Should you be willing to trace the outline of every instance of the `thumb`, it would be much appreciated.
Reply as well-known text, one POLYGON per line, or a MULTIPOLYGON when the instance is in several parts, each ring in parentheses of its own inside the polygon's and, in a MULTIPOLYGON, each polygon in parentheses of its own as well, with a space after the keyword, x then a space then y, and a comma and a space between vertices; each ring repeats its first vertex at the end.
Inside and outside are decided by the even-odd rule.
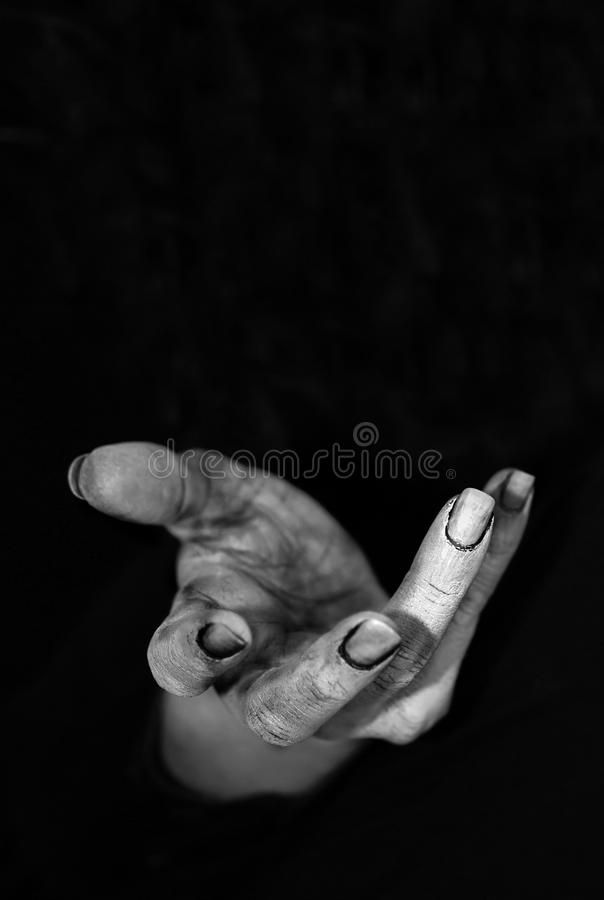
MULTIPOLYGON (((200 515, 206 505, 209 493, 209 480, 196 465, 182 465, 184 456, 167 447, 145 442, 126 442, 98 447, 89 453, 78 457, 71 463, 68 473, 68 483, 75 496, 86 501, 97 510, 112 516, 143 524, 174 525, 189 517, 200 515)), ((187 463, 191 461, 191 456, 187 456, 187 463)))

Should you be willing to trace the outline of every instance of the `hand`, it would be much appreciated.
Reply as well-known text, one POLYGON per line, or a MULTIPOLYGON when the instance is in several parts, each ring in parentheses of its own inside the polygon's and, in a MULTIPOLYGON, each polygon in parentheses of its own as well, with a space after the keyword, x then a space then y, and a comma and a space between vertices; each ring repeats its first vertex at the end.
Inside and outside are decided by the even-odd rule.
POLYGON ((529 516, 534 477, 508 468, 493 475, 482 492, 470 487, 440 509, 397 592, 388 600, 361 551, 335 520, 307 495, 276 476, 246 473, 223 457, 210 476, 202 472, 203 451, 188 456, 185 474, 178 463, 160 479, 149 462, 162 448, 142 442, 103 446, 73 462, 69 475, 73 492, 106 513, 140 523, 163 525, 182 542, 177 565, 178 590, 170 612, 151 639, 147 658, 158 684, 172 694, 190 698, 213 688, 236 716, 265 741, 284 747, 315 736, 327 739, 378 738, 400 744, 412 741, 446 713, 464 654, 473 635, 480 614, 519 545, 529 516))

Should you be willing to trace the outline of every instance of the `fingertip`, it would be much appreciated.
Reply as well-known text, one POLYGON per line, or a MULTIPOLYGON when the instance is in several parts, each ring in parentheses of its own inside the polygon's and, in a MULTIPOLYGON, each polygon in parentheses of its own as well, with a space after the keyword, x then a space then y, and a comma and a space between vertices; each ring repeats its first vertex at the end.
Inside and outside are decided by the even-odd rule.
POLYGON ((81 454, 74 459, 70 465, 68 470, 67 477, 69 487, 74 496, 79 499, 84 500, 86 499, 84 494, 80 486, 80 475, 83 464, 87 458, 88 454, 81 454))
POLYGON ((202 625, 199 629, 196 636, 196 643, 204 653, 212 659, 221 660, 227 659, 241 653, 244 649, 249 648, 252 642, 252 634, 248 624, 244 618, 237 613, 224 609, 219 609, 212 612, 211 619, 202 625))
POLYGON ((244 648, 247 643, 237 635, 227 626, 220 623, 210 623, 199 630, 196 639, 197 644, 206 654, 215 659, 224 659, 230 657, 244 648))
POLYGON ((495 472, 487 481, 483 489, 485 492, 497 499, 501 487, 504 482, 510 475, 513 471, 513 467, 506 467, 495 472))
POLYGON ((339 645, 338 652, 348 665, 356 669, 365 670, 372 669, 384 662, 400 647, 401 639, 393 624, 373 616, 354 625, 349 631, 339 645))
POLYGON ((210 620, 204 612, 196 612, 178 616, 162 623, 151 638, 147 653, 148 662, 152 673, 159 686, 170 693, 183 697, 197 696, 205 691, 215 679, 240 662, 251 646, 252 637, 249 627, 243 618, 226 610, 212 610, 210 620))
POLYGON ((483 540, 491 525, 495 503, 494 498, 489 494, 474 488, 466 488, 456 499, 448 515, 445 527, 445 534, 447 538, 456 548, 464 551, 476 548, 483 540))
POLYGON ((534 490, 535 477, 531 474, 519 469, 513 469, 505 479, 500 489, 499 498, 499 506, 507 512, 518 513, 524 509, 530 496, 534 490))
POLYGON ((510 467, 506 467, 493 474, 484 487, 484 491, 494 497, 497 502, 497 511, 502 511, 508 513, 528 512, 534 489, 536 479, 535 476, 521 469, 510 467))
POLYGON ((301 653, 295 653, 280 664, 258 675, 248 687, 245 700, 245 720, 252 731, 268 743, 283 747, 298 743, 317 733, 324 725, 367 687, 396 653, 401 644, 401 638, 391 618, 372 609, 349 616, 315 639, 301 653))
POLYGON ((174 465, 174 455, 169 449, 148 443, 129 442, 98 447, 91 452, 77 457, 71 464, 68 471, 68 484, 75 496, 86 501, 99 511, 117 517, 145 524, 165 524, 176 517, 182 504, 184 486, 174 465), (160 466, 158 457, 161 453, 162 458, 160 466))

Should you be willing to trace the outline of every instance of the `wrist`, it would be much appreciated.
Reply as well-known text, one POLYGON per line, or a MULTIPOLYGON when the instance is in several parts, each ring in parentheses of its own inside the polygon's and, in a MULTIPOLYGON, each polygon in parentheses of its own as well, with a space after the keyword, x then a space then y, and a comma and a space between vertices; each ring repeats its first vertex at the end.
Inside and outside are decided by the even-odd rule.
POLYGON ((181 698, 168 694, 162 696, 160 706, 160 750, 164 764, 171 776, 187 787, 213 799, 231 800, 265 794, 299 795, 315 790, 361 749, 361 742, 353 740, 329 741, 313 738, 283 749, 266 743, 235 717, 211 688, 199 697, 181 698))

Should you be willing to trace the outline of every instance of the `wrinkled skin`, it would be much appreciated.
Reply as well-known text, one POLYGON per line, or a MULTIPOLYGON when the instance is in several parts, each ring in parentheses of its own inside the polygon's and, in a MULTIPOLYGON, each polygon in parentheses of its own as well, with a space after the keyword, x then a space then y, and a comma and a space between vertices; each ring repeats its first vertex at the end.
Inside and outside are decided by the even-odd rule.
POLYGON ((120 444, 100 448, 73 463, 69 479, 75 492, 101 511, 142 523, 165 525, 181 542, 177 568, 179 589, 169 614, 150 641, 149 662, 157 683, 174 695, 193 698, 213 688, 239 720, 267 742, 286 747, 316 735, 328 739, 373 737, 403 744, 414 739, 446 713, 464 654, 474 633, 481 612, 518 547, 527 521, 533 493, 533 477, 512 468, 495 473, 481 492, 469 488, 439 511, 397 593, 388 599, 359 547, 322 507, 303 492, 275 476, 255 475, 236 470, 224 457, 208 478, 200 450, 186 459, 187 465, 157 476, 148 462, 161 449, 149 444, 120 444), (453 532, 473 538, 459 541, 453 532))

